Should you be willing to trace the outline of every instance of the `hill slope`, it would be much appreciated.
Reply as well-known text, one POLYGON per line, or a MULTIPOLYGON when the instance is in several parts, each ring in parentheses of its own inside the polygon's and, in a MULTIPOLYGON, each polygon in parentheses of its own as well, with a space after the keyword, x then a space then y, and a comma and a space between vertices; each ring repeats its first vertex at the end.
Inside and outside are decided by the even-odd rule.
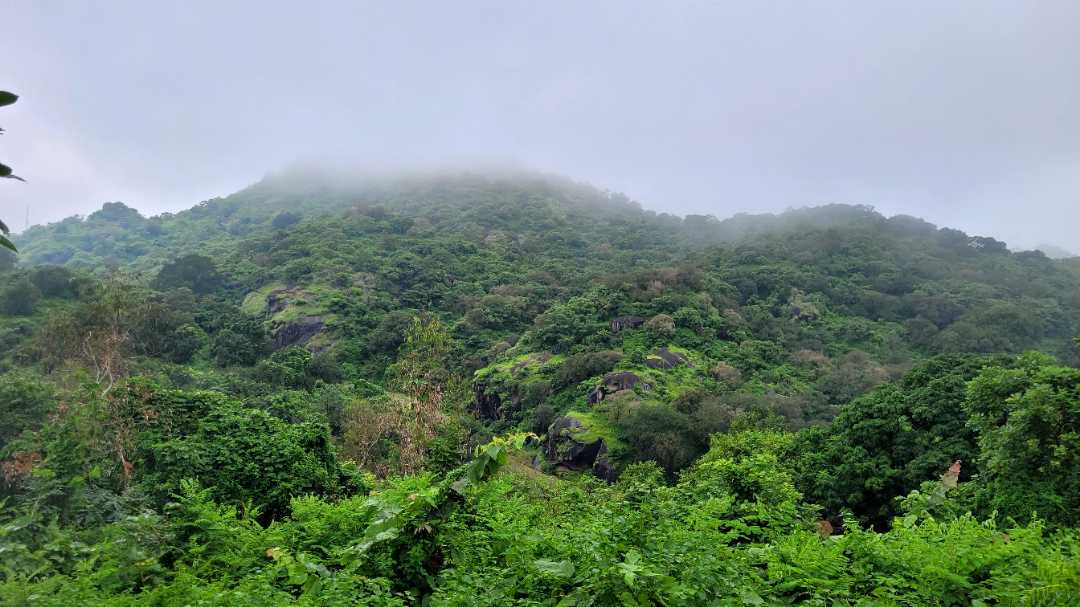
POLYGON ((22 234, 19 264, 4 258, 0 327, 0 602, 15 604, 475 604, 483 596, 491 604, 856 604, 868 597, 913 605, 1039 599, 1066 605, 1080 588, 1074 535, 1043 536, 1043 522, 1026 523, 1035 511, 1052 530, 1075 527, 1080 509, 1076 436, 1080 435, 1080 351, 1080 266, 902 216, 887 218, 867 207, 839 205, 724 219, 653 214, 622 196, 552 176, 458 174, 351 180, 293 172, 173 215, 145 218, 121 203, 22 234))

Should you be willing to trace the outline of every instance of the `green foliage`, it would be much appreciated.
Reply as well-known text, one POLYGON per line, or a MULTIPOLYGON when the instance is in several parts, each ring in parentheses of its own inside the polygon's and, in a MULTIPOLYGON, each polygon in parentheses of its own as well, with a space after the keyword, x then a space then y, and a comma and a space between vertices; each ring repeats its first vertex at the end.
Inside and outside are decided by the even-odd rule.
POLYGON ((1073 604, 1078 591, 1076 420, 1080 271, 1039 255, 1009 252, 1001 242, 842 204, 764 216, 678 218, 644 211, 623 196, 545 176, 446 175, 329 184, 309 175, 285 174, 178 214, 147 218, 117 201, 88 216, 32 228, 18 237, 21 267, 5 252, 0 314, 0 406, 7 406, 0 516, 0 603, 54 605, 969 605, 1073 604), (584 445, 598 458, 552 477, 542 458, 584 445), (531 429, 544 434, 559 417, 582 424, 560 437, 491 437, 531 429), (1028 348, 1056 354, 1062 362, 964 353, 1019 353, 1028 348))
POLYGON ((218 289, 223 285, 224 279, 219 273, 212 259, 200 254, 190 254, 165 264, 158 273, 154 283, 155 287, 162 290, 181 288, 186 288, 198 295, 205 295, 218 289))
POLYGON ((964 460, 964 479, 972 474, 978 449, 975 435, 968 426, 963 406, 967 384, 988 361, 982 357, 946 355, 927 360, 914 369, 897 385, 886 385, 843 406, 829 428, 811 430, 802 434, 795 449, 800 458, 795 466, 799 487, 810 500, 824 506, 829 517, 838 517, 843 509, 852 510, 865 524, 886 525, 896 513, 894 499, 918 488, 922 482, 937 477, 956 460, 964 460))
POLYGON ((571 387, 587 379, 598 376, 611 371, 623 356, 618 351, 600 351, 598 352, 588 352, 569 356, 564 359, 555 375, 555 385, 560 388, 571 387))
POLYGON ((150 435, 143 439, 139 452, 143 460, 143 484, 147 492, 159 496, 178 491, 182 479, 193 478, 208 487, 216 500, 257 510, 269 517, 277 517, 286 512, 291 497, 307 493, 333 495, 341 490, 338 468, 327 427, 311 422, 289 424, 262 411, 249 409, 232 402, 221 402, 195 421, 192 433, 163 440, 150 435))
POLYGON ((0 292, 0 312, 14 316, 27 316, 33 314, 42 294, 40 290, 28 278, 24 277, 5 286, 0 292))
POLYGON ((238 366, 252 366, 267 351, 269 346, 265 328, 258 319, 239 316, 235 316, 221 323, 219 328, 213 333, 210 339, 210 353, 214 360, 220 367, 238 366))
POLYGON ((699 436, 694 430, 692 418, 672 408, 661 405, 644 405, 634 410, 618 423, 619 430, 627 443, 640 458, 657 462, 671 475, 693 462, 704 450, 699 436))
POLYGON ((970 424, 978 433, 979 454, 978 463, 984 485, 986 506, 1002 515, 1020 520, 1036 515, 1055 524, 1074 527, 1080 524, 1080 423, 1080 370, 1059 366, 1051 357, 1030 352, 1018 358, 1014 368, 991 367, 984 370, 968 386, 966 408, 970 415, 970 424))
POLYGON ((298 214, 286 211, 283 211, 274 217, 271 223, 272 227, 276 229, 286 229, 300 222, 301 218, 298 214))
POLYGON ((51 297, 69 299, 77 297, 79 283, 76 275, 66 268, 59 266, 47 266, 35 267, 29 274, 29 279, 44 297, 51 297))
POLYGON ((0 456, 10 456, 8 444, 27 430, 35 430, 44 424, 47 415, 55 405, 56 399, 53 387, 32 374, 24 371, 13 371, 0 375, 0 417, 4 420, 0 427, 0 456))
POLYGON ((316 371, 313 367, 314 358, 311 353, 300 347, 290 347, 272 354, 269 358, 259 362, 255 370, 256 377, 264 383, 292 388, 309 388, 314 385, 316 378, 316 371))
POLYGON ((566 353, 602 328, 601 312, 605 306, 601 300, 604 294, 594 293, 587 296, 574 297, 563 304, 556 304, 536 318, 535 325, 530 337, 538 347, 557 353, 566 353))
MULTIPOLYGON (((0 246, 16 253, 17 249, 7 236, 10 232, 6 224, 0 221, 0 246)), ((10 105, 14 103, 18 100, 18 96, 7 91, 0 90, 0 107, 10 105)), ((11 168, 4 164, 0 163, 0 178, 9 178, 16 179, 21 181, 22 179, 14 175, 11 168)), ((1 134, 4 129, 0 129, 1 134)))

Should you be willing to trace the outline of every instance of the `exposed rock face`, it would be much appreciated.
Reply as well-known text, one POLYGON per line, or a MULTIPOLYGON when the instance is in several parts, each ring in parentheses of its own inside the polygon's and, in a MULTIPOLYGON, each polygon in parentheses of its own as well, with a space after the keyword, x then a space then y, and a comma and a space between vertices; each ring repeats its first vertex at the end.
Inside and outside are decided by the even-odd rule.
POLYGON ((474 392, 473 412, 477 417, 494 421, 506 418, 516 412, 521 410, 524 396, 517 385, 512 385, 501 393, 497 388, 481 382, 474 382, 473 388, 474 392))
POLYGON ((493 420, 505 419, 520 411, 525 403, 534 404, 541 402, 550 392, 550 383, 545 380, 535 381, 537 370, 552 357, 551 353, 536 353, 516 362, 509 369, 504 368, 497 373, 479 373, 473 383, 474 399, 471 410, 478 418, 493 420))
POLYGON ((610 461, 608 457, 608 449, 606 443, 601 440, 601 448, 596 457, 591 468, 593 475, 609 483, 615 482, 618 477, 618 473, 615 467, 610 461))
POLYGON ((266 303, 268 311, 270 315, 276 314, 284 310, 288 305, 288 298, 284 296, 291 292, 287 289, 278 289, 270 292, 266 297, 266 303))
POLYGON ((321 317, 317 316, 306 316, 288 324, 283 325, 276 330, 273 335, 273 344, 275 349, 282 349, 291 346, 304 344, 317 334, 321 332, 325 325, 321 317))
POLYGON ((626 329, 633 329, 641 327, 645 322, 644 317, 634 316, 621 316, 612 320, 610 324, 612 333, 617 333, 626 329))
POLYGON ((490 393, 487 391, 488 385, 478 382, 474 384, 474 414, 482 419, 495 420, 499 419, 502 415, 502 402, 499 394, 494 392, 490 393))
POLYGON ((649 367, 657 369, 670 369, 682 364, 690 364, 687 356, 683 354, 669 351, 667 348, 662 347, 654 351, 652 355, 646 358, 645 363, 649 367))
MULTIPOLYGON (((633 389, 642 381, 639 377, 633 373, 628 371, 616 372, 606 374, 603 378, 603 385, 614 390, 612 391, 633 389)), ((649 388, 646 384, 642 384, 646 390, 649 388)))
POLYGON ((650 385, 642 381, 638 376, 631 372, 627 371, 621 372, 614 372, 604 375, 601 384, 588 395, 588 403, 595 404, 603 400, 607 396, 616 392, 638 388, 646 391, 652 388, 650 385))
POLYGON ((574 417, 564 416, 555 420, 548 429, 545 453, 547 460, 556 466, 577 471, 591 470, 595 476, 612 483, 618 474, 608 458, 608 448, 603 438, 593 437, 589 443, 580 439, 585 430, 582 423, 574 417))

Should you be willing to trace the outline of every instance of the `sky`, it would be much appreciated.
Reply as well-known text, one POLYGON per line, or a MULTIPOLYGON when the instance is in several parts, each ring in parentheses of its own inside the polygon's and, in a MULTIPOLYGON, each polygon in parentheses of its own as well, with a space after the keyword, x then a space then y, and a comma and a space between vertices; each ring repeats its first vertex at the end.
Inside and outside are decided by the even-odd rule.
POLYGON ((0 159, 28 181, 0 183, 0 215, 13 228, 49 221, 94 211, 107 201, 121 200, 147 214, 174 211, 241 189, 268 173, 299 162, 330 162, 371 169, 498 165, 560 173, 626 194, 654 210, 724 216, 836 202, 873 205, 886 214, 904 213, 1025 247, 1049 242, 1080 253, 1080 3, 1074 0, 1026 2, 989 0, 772 2, 500 1, 411 2, 133 1, 0 0, 0 87, 22 96, 17 104, 0 109, 0 159))

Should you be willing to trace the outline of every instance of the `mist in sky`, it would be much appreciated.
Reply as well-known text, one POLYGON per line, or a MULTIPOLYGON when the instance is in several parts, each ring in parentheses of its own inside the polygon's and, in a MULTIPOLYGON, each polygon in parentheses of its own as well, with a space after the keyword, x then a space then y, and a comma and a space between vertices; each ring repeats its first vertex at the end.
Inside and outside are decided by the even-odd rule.
POLYGON ((1080 3, 1074 0, 913 2, 495 2, 81 2, 0 0, 0 88, 22 95, 18 104, 0 109, 0 157, 29 183, 0 183, 0 216, 21 230, 27 206, 33 224, 91 212, 106 201, 121 200, 148 214, 176 210, 240 189, 270 172, 296 162, 332 161, 372 169, 496 163, 559 173, 622 192, 655 210, 723 216, 834 202, 870 204, 887 214, 906 213, 1027 248, 1046 241, 1080 253, 1080 3))

